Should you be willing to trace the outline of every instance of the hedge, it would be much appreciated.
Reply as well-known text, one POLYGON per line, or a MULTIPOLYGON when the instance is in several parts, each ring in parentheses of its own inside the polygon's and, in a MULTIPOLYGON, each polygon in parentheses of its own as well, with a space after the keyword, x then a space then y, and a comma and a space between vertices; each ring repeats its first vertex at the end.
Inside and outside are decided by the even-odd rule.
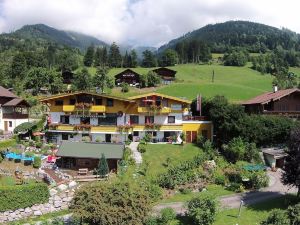
POLYGON ((10 139, 8 140, 0 141, 0 150, 3 149, 14 146, 15 144, 16 146, 16 140, 14 139, 10 139))
POLYGON ((35 183, 33 184, 29 184, 17 186, 6 186, 0 187, 0 211, 15 210, 20 208, 24 208, 33 206, 35 204, 39 204, 48 202, 49 198, 49 191, 47 185, 44 183, 35 183))

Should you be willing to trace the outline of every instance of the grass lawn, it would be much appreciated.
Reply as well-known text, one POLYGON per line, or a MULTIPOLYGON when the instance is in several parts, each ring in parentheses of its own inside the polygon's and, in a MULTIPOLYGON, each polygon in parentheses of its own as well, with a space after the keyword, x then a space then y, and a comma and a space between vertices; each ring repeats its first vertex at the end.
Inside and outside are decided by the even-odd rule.
POLYGON ((13 186, 15 185, 15 181, 13 177, 7 176, 0 176, 0 186, 13 186))
POLYGON ((173 165, 178 163, 192 158, 199 153, 200 149, 192 144, 179 145, 163 144, 149 144, 148 143, 146 152, 142 154, 143 158, 143 163, 148 162, 149 164, 149 168, 147 172, 147 177, 152 178, 153 178, 158 174, 163 172, 167 170, 167 167, 164 166, 165 161, 166 163, 167 158, 170 158, 173 165))
POLYGON ((220 197, 222 196, 234 194, 235 192, 230 191, 219 185, 211 184, 206 189, 208 190, 203 192, 199 192, 193 193, 193 192, 186 194, 178 193, 173 196, 169 198, 165 199, 162 200, 161 203, 182 202, 185 202, 190 200, 194 197, 209 195, 216 197, 220 197))
POLYGON ((244 207, 242 209, 241 215, 239 218, 237 217, 238 213, 238 209, 230 209, 224 210, 219 212, 216 218, 214 225, 253 225, 258 224, 268 216, 269 212, 273 209, 279 208, 280 209, 286 209, 289 205, 289 203, 295 199, 295 196, 291 196, 287 195, 289 196, 284 196, 253 205, 254 206, 244 207))

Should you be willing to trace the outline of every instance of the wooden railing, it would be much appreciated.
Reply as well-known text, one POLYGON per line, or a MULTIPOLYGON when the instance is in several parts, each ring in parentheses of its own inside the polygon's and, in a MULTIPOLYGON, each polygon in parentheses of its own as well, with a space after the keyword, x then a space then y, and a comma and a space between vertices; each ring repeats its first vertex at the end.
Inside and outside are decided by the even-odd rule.
POLYGON ((205 116, 183 116, 183 121, 205 121, 209 119, 205 116))
POLYGON ((29 115, 28 114, 14 113, 3 113, 3 119, 28 119, 29 117, 29 115))

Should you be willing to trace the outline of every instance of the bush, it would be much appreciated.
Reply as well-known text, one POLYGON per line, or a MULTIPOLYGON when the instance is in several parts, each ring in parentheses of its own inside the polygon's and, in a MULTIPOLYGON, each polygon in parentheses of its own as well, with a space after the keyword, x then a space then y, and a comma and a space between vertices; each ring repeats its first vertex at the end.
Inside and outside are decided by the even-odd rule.
POLYGON ((153 183, 149 183, 148 185, 147 183, 145 189, 147 190, 150 197, 152 201, 152 202, 156 202, 162 198, 162 194, 163 194, 162 188, 157 185, 158 184, 153 183))
POLYGON ((121 85, 121 92, 125 93, 129 92, 129 87, 128 83, 124 82, 122 82, 121 85))
POLYGON ((42 146, 42 142, 38 141, 40 142, 36 142, 35 146, 38 148, 41 148, 42 146))
POLYGON ((35 204, 39 204, 48 202, 49 195, 49 191, 47 185, 43 183, 36 183, 34 184, 30 184, 14 186, 0 186, 0 211, 14 210, 16 209, 30 207, 35 204))
POLYGON ((188 188, 183 188, 185 189, 181 189, 180 192, 183 194, 189 194, 193 191, 192 190, 188 188))
POLYGON ((187 207, 187 215, 195 225, 212 225, 215 220, 217 209, 217 205, 216 200, 211 197, 207 196, 201 198, 201 197, 194 198, 188 202, 187 207))
POLYGON ((261 225, 290 225, 290 221, 285 211, 277 209, 275 209, 271 211, 269 215, 265 220, 261 222, 261 225))
POLYGON ((170 208, 165 208, 163 209, 162 209, 160 213, 161 215, 159 219, 160 223, 160 224, 165 225, 169 224, 168 223, 176 218, 176 211, 175 213, 174 209, 170 208))
POLYGON ((71 205, 70 208, 74 218, 80 218, 84 224, 103 224, 107 225, 124 224, 144 224, 148 215, 152 208, 151 205, 151 200, 147 192, 144 187, 135 182, 115 181, 110 182, 101 182, 84 185, 79 189, 76 192, 71 205))
POLYGON ((82 142, 90 142, 91 140, 89 136, 86 136, 82 137, 82 142))
POLYGON ((251 186, 255 189, 259 189, 265 187, 267 187, 269 184, 269 178, 267 174, 263 171, 259 171, 261 172, 253 172, 250 176, 250 182, 251 186))
POLYGON ((151 216, 147 218, 145 224, 146 225, 158 225, 159 223, 159 218, 158 218, 154 216, 151 216))
POLYGON ((287 210, 287 214, 289 219, 290 219, 290 224, 291 224, 295 225, 300 224, 300 205, 299 203, 293 206, 289 206, 287 210))
POLYGON ((215 174, 215 184, 224 186, 226 183, 226 178, 224 174, 215 174))
POLYGON ((14 139, 10 139, 8 140, 0 141, 0 149, 7 149, 5 148, 11 147, 15 145, 16 145, 16 140, 14 139))
POLYGON ((246 145, 243 140, 239 137, 238 138, 234 138, 227 144, 229 145, 223 145, 223 149, 224 155, 229 162, 235 163, 240 160, 243 160, 246 150, 246 145))
POLYGON ((146 151, 146 145, 144 144, 139 143, 138 147, 138 151, 141 153, 145 153, 146 151))
POLYGON ((34 168, 40 168, 41 166, 41 158, 39 156, 35 156, 34 158, 33 165, 34 168))

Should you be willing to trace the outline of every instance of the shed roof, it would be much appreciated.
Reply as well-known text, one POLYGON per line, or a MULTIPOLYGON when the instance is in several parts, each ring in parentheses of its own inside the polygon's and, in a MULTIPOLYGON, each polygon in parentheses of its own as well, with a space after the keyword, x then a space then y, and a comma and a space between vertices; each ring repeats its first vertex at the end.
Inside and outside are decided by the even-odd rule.
POLYGON ((261 95, 257 96, 252 99, 246 101, 241 104, 245 105, 260 104, 265 104, 271 101, 275 101, 280 99, 284 97, 293 93, 298 92, 300 93, 300 89, 294 88, 293 89, 289 89, 281 90, 274 92, 268 92, 261 95))
POLYGON ((266 154, 273 156, 275 158, 282 158, 286 156, 287 155, 284 151, 284 149, 280 148, 263 148, 262 151, 265 155, 266 154))
POLYGON ((56 155, 62 157, 86 158, 93 158, 97 159, 101 158, 102 153, 105 155, 106 159, 120 159, 123 157, 123 153, 124 145, 122 144, 116 144, 98 143, 76 142, 71 142, 65 141, 61 143, 61 144, 56 155))
POLYGON ((0 87, 0 97, 7 97, 14 98, 18 98, 18 96, 17 96, 7 89, 1 86, 0 87))
POLYGON ((20 98, 15 98, 9 101, 2 105, 5 106, 14 106, 23 105, 29 107, 30 105, 24 100, 20 98), (21 104, 22 103, 24 104, 21 104))

